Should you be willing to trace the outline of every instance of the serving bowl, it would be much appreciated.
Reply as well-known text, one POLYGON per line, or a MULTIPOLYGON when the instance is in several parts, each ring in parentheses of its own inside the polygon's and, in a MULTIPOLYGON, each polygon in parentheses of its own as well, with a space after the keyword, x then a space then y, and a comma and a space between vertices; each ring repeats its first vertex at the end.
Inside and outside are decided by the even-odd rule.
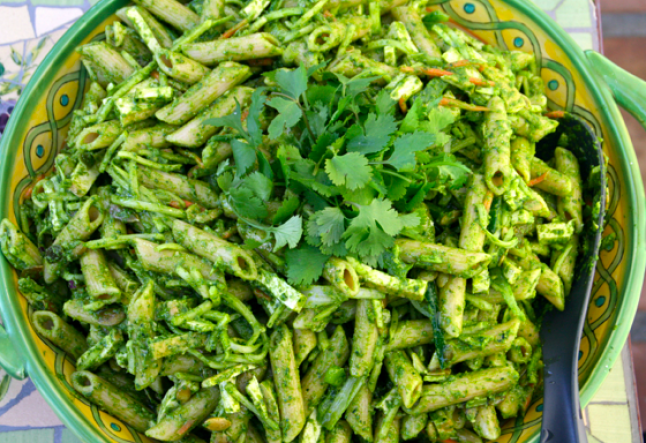
MULTIPOLYGON (((604 151, 608 158, 609 197, 604 235, 615 237, 600 254, 579 355, 579 373, 581 404, 587 404, 613 365, 628 335, 638 302, 646 264, 646 201, 633 148, 615 100, 646 125, 646 84, 617 67, 595 52, 582 52, 571 38, 546 15, 527 0, 430 0, 430 8, 440 10, 450 16, 453 23, 494 46, 536 53, 540 72, 545 81, 550 108, 571 112, 587 121, 603 141, 604 151)), ((57 152, 63 147, 73 111, 81 105, 82 93, 90 84, 75 48, 92 40, 102 38, 104 27, 115 20, 114 12, 127 4, 126 0, 103 0, 81 17, 54 47, 35 73, 18 103, 0 144, 0 218, 20 219, 19 206, 24 190, 40 175, 52 167, 57 152)), ((75 394, 68 381, 74 367, 63 352, 37 335, 28 320, 30 307, 17 290, 17 274, 0 254, 0 308, 5 328, 0 327, 0 365, 15 378, 31 377, 36 386, 65 424, 86 442, 141 442, 149 439, 75 394)), ((537 399, 529 408, 525 416, 506 423, 497 443, 538 441, 543 400, 537 399)))

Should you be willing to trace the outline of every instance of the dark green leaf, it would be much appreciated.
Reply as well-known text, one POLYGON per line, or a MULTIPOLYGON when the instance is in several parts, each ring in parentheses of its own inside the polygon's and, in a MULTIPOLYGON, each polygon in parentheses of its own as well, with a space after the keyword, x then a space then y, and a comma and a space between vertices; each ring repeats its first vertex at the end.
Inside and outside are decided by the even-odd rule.
POLYGON ((388 199, 394 202, 399 200, 403 198, 406 194, 410 183, 402 178, 390 175, 385 175, 384 180, 388 189, 387 194, 388 199))
POLYGON ((348 138, 347 150, 350 152, 358 152, 364 154, 379 152, 387 146, 390 140, 390 136, 397 130, 397 124, 393 116, 388 114, 384 114, 377 116, 374 113, 370 113, 364 125, 364 129, 360 135, 351 138, 349 134, 345 136, 348 138))
POLYGON ((450 189, 457 189, 463 186, 466 182, 468 176, 472 171, 458 160, 452 154, 445 154, 434 157, 428 162, 424 164, 424 168, 429 172, 429 176, 434 178, 436 187, 438 185, 443 185, 448 183, 450 189))
POLYGON ((388 90, 383 89, 377 94, 376 101, 376 110, 379 115, 390 115, 394 114, 395 109, 396 101, 391 98, 388 90))
POLYGON ((325 130, 327 125, 327 121, 329 114, 328 108, 319 103, 312 106, 312 110, 307 112, 307 116, 310 126, 316 137, 319 137, 325 134, 325 130))
POLYGON ((270 179, 274 179, 274 172, 271 165, 266 157, 266 156, 262 150, 257 150, 257 156, 258 164, 260 172, 270 179))
POLYGON ((394 141, 394 150, 386 163, 394 167, 399 171, 412 171, 416 165, 415 152, 424 150, 431 146, 435 140, 435 135, 422 132, 415 132, 415 133, 403 135, 394 141))
POLYGON ((290 128, 296 125, 300 120, 302 116, 302 112, 298 104, 288 99, 280 97, 274 97, 266 103, 268 105, 278 110, 279 114, 274 119, 271 123, 268 129, 269 136, 273 140, 277 139, 284 132, 285 128, 290 128))
POLYGON ((236 170, 238 177, 243 175, 256 163, 256 150, 252 146, 245 142, 240 140, 233 140, 231 144, 234 158, 236 165, 236 170))
POLYGON ((282 223, 288 219, 289 217, 293 215, 300 205, 300 199, 296 196, 291 196, 291 197, 283 201, 281 205, 278 209, 272 220, 272 224, 278 224, 282 223))
POLYGON ((255 146, 262 144, 262 130, 259 119, 264 106, 265 99, 264 94, 266 87, 260 87, 255 90, 252 95, 247 120, 247 130, 255 146))
POLYGON ((402 133, 411 133, 418 129, 420 124, 420 121, 423 116, 424 105, 421 100, 415 100, 413 104, 402 121, 399 131, 402 133))
POLYGON ((321 239, 321 243, 328 246, 332 246, 340 241, 345 230, 345 217, 343 213, 339 208, 333 207, 329 207, 321 211, 314 213, 310 218, 308 222, 308 234, 314 237, 318 237, 321 239))
POLYGON ((309 285, 317 281, 322 275, 324 266, 330 255, 325 255, 317 248, 303 243, 298 249, 290 249, 285 252, 285 257, 287 269, 287 276, 290 283, 297 285, 309 285))
POLYGON ((307 90, 307 98, 309 102, 313 104, 320 103, 324 106, 329 106, 334 100, 338 88, 334 86, 328 85, 318 85, 314 84, 309 86, 307 90))
POLYGON ((243 186, 251 190, 253 194, 260 198, 261 200, 265 201, 269 200, 271 194, 273 189, 273 183, 268 177, 257 171, 252 173, 244 179, 243 186))
POLYGON ((253 191, 247 187, 242 186, 242 187, 231 189, 229 192, 229 200, 236 213, 240 216, 252 219, 264 219, 267 215, 267 210, 264 202, 259 197, 255 195, 253 191))
POLYGON ((327 147, 333 144, 339 137, 339 135, 333 132, 325 132, 317 139, 315 144, 312 148, 312 151, 309 156, 314 162, 319 161, 321 157, 326 153, 327 147))

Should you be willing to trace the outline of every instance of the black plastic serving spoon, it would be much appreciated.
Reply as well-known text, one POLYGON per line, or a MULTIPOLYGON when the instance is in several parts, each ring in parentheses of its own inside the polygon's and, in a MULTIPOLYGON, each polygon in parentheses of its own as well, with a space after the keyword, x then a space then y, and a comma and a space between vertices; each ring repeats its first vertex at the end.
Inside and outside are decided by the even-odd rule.
MULTIPOLYGON (((592 211, 592 216, 588 218, 581 238, 584 243, 584 254, 580 254, 576 267, 576 273, 570 293, 565 302, 565 311, 552 310, 546 313, 541 329, 541 337, 543 344, 544 378, 544 392, 541 436, 540 443, 586 443, 587 439, 583 423, 579 399, 578 371, 579 345, 592 287, 595 267, 598 256, 605 211, 606 191, 606 182, 605 169, 601 169, 599 189, 594 191, 598 197, 594 199, 599 211, 592 211)), ((581 173, 584 183, 595 166, 603 165, 603 156, 599 140, 587 123, 577 116, 566 114, 560 121, 556 132, 544 138, 537 146, 536 156, 546 159, 551 158, 562 134, 567 134, 568 147, 579 160, 581 173)))

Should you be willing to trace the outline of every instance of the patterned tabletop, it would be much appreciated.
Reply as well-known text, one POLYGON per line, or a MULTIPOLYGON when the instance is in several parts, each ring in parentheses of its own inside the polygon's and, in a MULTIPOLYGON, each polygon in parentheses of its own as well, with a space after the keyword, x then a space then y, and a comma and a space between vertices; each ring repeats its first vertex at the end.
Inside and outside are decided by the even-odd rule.
MULTIPOLYGON (((75 21, 98 0, 0 0, 0 136, 20 94, 38 65, 54 44, 75 21)), ((0 369, 0 443, 71 443, 79 442, 78 438, 65 427, 39 394, 30 380, 18 381, 11 379, 0 369)), ((627 344, 619 360, 594 398, 583 413, 588 431, 590 443, 624 443, 641 441, 630 351, 627 344)), ((583 49, 600 49, 598 10, 592 0, 533 0, 563 27, 583 49)))

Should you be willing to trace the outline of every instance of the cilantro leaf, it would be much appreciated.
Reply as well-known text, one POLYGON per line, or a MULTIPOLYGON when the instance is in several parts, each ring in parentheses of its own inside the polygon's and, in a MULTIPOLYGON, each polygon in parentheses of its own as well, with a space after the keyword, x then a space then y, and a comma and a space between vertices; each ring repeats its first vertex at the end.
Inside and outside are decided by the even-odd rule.
POLYGON ((410 134, 405 134, 394 141, 394 149, 390 157, 385 163, 394 167, 399 171, 411 171, 415 168, 416 164, 415 152, 427 149, 435 140, 435 135, 423 132, 417 132, 410 134))
POLYGON ((306 95, 309 102, 314 104, 319 103, 326 107, 330 105, 333 101, 337 92, 337 87, 330 85, 321 85, 313 84, 308 87, 306 95))
POLYGON ((382 115, 391 115, 394 113, 396 101, 392 99, 388 90, 383 88, 377 95, 376 100, 376 106, 377 114, 382 115))
POLYGON ((449 184, 449 189, 458 189, 466 183, 468 176, 472 171, 458 160, 452 154, 444 154, 432 158, 430 161, 424 164, 424 168, 428 171, 429 175, 435 182, 434 184, 438 187, 447 183, 449 184))
POLYGON ((397 130, 397 124, 393 116, 388 114, 381 114, 377 117, 374 113, 370 113, 364 125, 364 129, 359 136, 351 138, 347 135, 348 140, 347 149, 350 152, 358 152, 364 154, 368 154, 378 152, 384 149, 388 144, 390 140, 390 136, 397 130))
POLYGON ((236 171, 238 176, 244 175, 256 162, 256 149, 248 143, 244 141, 235 139, 231 143, 233 155, 236 165, 236 171))
POLYGON ((369 205, 359 206, 359 214, 351 220, 348 228, 343 236, 347 249, 365 258, 378 256, 394 244, 394 237, 405 227, 419 222, 419 218, 415 215, 402 217, 393 209, 390 201, 382 199, 374 199, 369 205))
POLYGON ((435 142, 438 146, 443 146, 450 141, 451 137, 442 131, 452 124, 456 119, 455 115, 447 108, 438 106, 438 107, 431 109, 428 115, 428 120, 421 124, 420 128, 427 132, 436 134, 437 138, 435 142))
POLYGON ((345 185, 348 189, 353 190, 363 186, 368 183, 371 177, 371 168, 368 164, 368 159, 364 156, 356 152, 352 152, 341 156, 336 156, 331 159, 327 159, 325 163, 325 170, 333 183, 340 186, 345 185))
POLYGON ((276 242, 273 250, 277 250, 288 244, 290 248, 295 248, 300 240, 302 235, 302 218, 299 216, 292 216, 287 222, 277 227, 273 227, 265 229, 268 232, 270 232, 274 235, 276 242))
POLYGON ((318 237, 321 239, 321 243, 328 246, 332 246, 340 241, 345 230, 345 217, 343 213, 339 208, 333 207, 329 207, 313 214, 308 221, 308 234, 313 237, 318 237))
POLYGON ((339 135, 333 132, 325 132, 319 136, 315 144, 312 148, 309 158, 314 161, 318 161, 325 153, 328 147, 334 143, 338 138, 339 140, 339 135))
POLYGON ((418 129, 420 125, 420 121, 422 117, 424 104, 423 106, 422 100, 417 99, 413 103, 413 104, 402 121, 399 129, 401 133, 411 133, 418 129))
POLYGON ((278 224, 283 222, 289 218, 297 210, 300 205, 300 199, 296 196, 291 196, 291 197, 283 201, 281 205, 276 212, 272 220, 272 224, 278 224))
POLYGON ((285 256, 287 271, 287 276, 290 283, 298 285, 308 285, 314 283, 322 275, 324 266, 330 256, 322 253, 318 248, 306 244, 302 244, 299 248, 287 250, 285 256))
POLYGON ((455 114, 449 109, 445 107, 440 106, 431 109, 428 114, 428 119, 429 121, 425 128, 428 132, 434 133, 438 133, 443 130, 451 124, 456 120, 455 114))
POLYGON ((329 113, 328 108, 319 102, 312 106, 312 110, 307 112, 307 118, 309 122, 311 128, 316 137, 324 136, 329 113))
POLYGON ((255 195, 264 201, 268 201, 273 189, 273 182, 268 178, 260 172, 256 171, 251 174, 244 179, 243 185, 252 191, 254 195, 255 195))
POLYGON ((380 78, 376 76, 368 77, 362 77, 356 76, 352 78, 349 78, 339 73, 334 73, 334 74, 342 85, 342 93, 344 96, 353 97, 363 92, 367 89, 371 82, 380 78))
POLYGON ((229 201, 237 215, 242 217, 254 219, 264 219, 267 215, 267 211, 265 203, 249 188, 245 186, 241 186, 229 190, 229 201))
POLYGON ((274 140, 284 133, 285 128, 290 128, 296 125, 300 120, 302 116, 302 112, 298 104, 291 100, 280 97, 274 97, 266 103, 267 105, 276 109, 279 113, 272 121, 268 129, 269 137, 274 140))
POLYGON ((410 186, 410 183, 404 179, 399 177, 389 175, 384 178, 387 188, 387 192, 386 194, 387 198, 394 202, 399 200, 406 196, 408 187, 410 186))
POLYGON ((307 84, 308 78, 307 71, 302 65, 295 69, 290 70, 286 69, 280 69, 275 72, 273 79, 284 92, 291 97, 298 100, 302 93, 307 90, 307 84))
POLYGON ((252 95, 247 120, 247 130, 254 145, 257 146, 262 143, 262 130, 259 119, 264 106, 265 99, 263 95, 266 89, 265 87, 260 87, 255 90, 252 95))
POLYGON ((243 126, 242 121, 242 114, 240 104, 236 99, 236 105, 235 109, 233 113, 223 117, 212 118, 205 120, 204 124, 213 126, 218 127, 229 127, 233 129, 248 140, 248 136, 243 126))

